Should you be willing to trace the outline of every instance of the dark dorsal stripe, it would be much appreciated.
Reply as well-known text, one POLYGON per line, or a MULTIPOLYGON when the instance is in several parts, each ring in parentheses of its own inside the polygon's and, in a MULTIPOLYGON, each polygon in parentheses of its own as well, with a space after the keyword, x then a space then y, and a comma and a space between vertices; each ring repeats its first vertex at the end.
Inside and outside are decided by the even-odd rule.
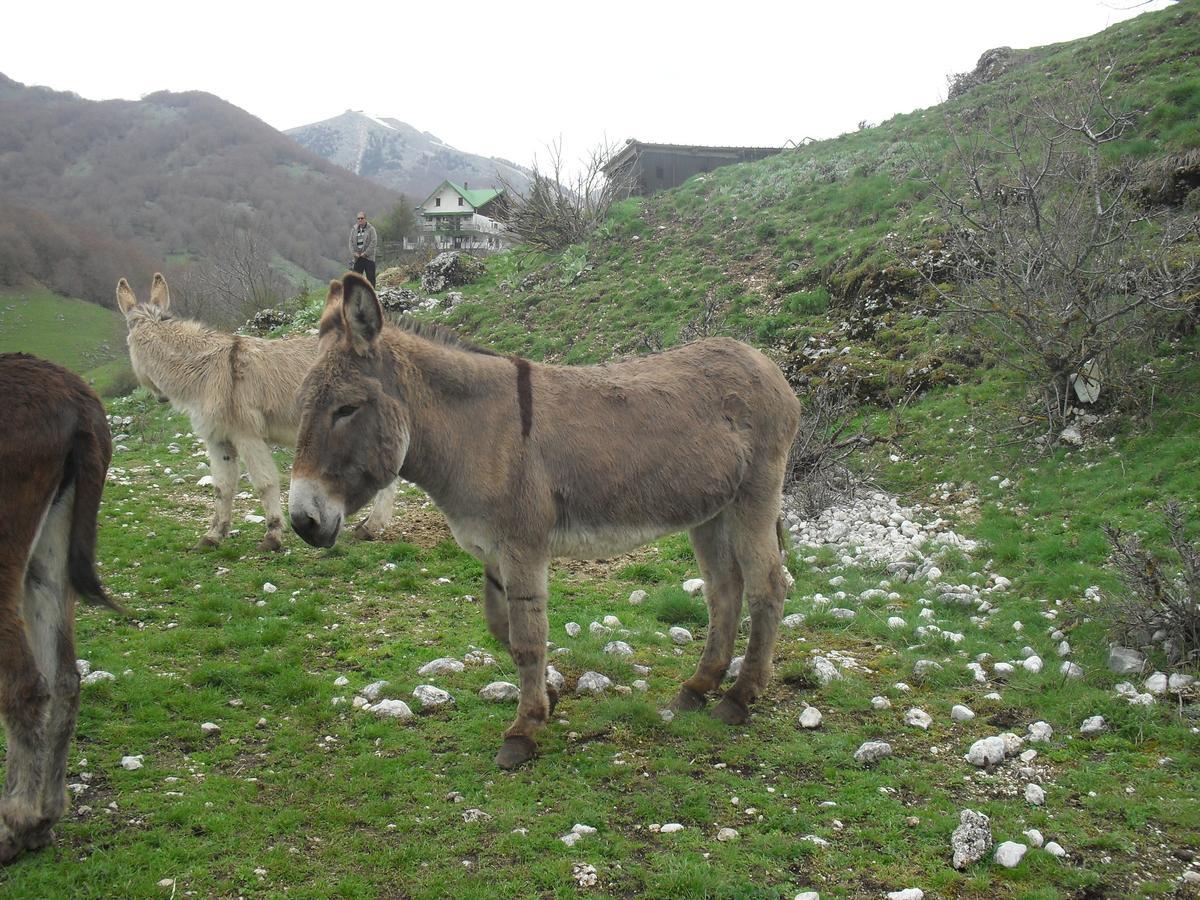
POLYGON ((531 364, 526 360, 515 356, 510 358, 517 370, 517 390, 522 432, 522 437, 528 437, 531 431, 533 414, 532 405, 531 374, 531 364))

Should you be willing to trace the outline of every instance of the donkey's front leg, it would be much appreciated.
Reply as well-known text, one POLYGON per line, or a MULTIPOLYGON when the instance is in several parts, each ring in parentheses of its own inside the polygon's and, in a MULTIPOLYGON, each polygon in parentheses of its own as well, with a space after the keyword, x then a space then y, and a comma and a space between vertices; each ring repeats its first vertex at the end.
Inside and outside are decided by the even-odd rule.
POLYGON ((502 562, 501 571, 508 602, 509 649, 520 675, 520 697, 516 719, 505 733, 505 740, 495 759, 497 765, 506 769, 516 768, 536 755, 537 748, 533 736, 549 719, 551 707, 545 680, 546 641, 548 634, 547 605, 547 560, 541 559, 534 562, 502 562))
POLYGON ((239 472, 237 452, 232 443, 228 441, 205 437, 213 482, 214 500, 214 512, 208 531, 196 545, 196 549, 216 547, 229 533, 231 527, 232 507, 239 472))
POLYGON ((282 546, 283 523, 278 470, 270 449, 264 441, 252 438, 238 442, 238 451, 245 460, 251 481, 259 495, 266 517, 267 533, 257 547, 261 551, 279 551, 282 546))

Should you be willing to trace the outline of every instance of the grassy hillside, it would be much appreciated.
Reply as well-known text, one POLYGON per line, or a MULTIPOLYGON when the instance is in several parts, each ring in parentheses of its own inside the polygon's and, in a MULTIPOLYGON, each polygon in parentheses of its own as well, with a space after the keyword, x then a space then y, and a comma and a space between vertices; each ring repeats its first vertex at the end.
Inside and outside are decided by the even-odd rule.
POLYGON ((0 352, 21 351, 39 356, 81 373, 115 362, 128 359, 125 342, 126 329, 124 319, 116 312, 85 301, 60 296, 40 290, 0 294, 0 352))
MULTIPOLYGON (((943 583, 1001 587, 987 595, 992 614, 943 599, 932 581, 903 581, 854 553, 797 547, 784 614, 803 613, 803 626, 781 632, 774 680, 746 726, 729 730, 703 714, 658 714, 698 661, 706 613, 678 587, 698 572, 686 539, 675 535, 620 559, 552 567, 549 635, 568 688, 532 766, 502 774, 490 762, 514 708, 477 697, 484 684, 516 675, 482 620, 480 566, 456 547, 440 515, 418 490, 405 491, 387 542, 311 550, 289 532, 283 557, 255 553, 261 525, 244 523, 217 552, 187 554, 210 514, 202 449, 184 421, 140 392, 111 406, 124 425, 101 513, 101 572, 132 618, 81 609, 78 654, 117 677, 86 688, 69 769, 75 799, 54 847, 0 871, 0 893, 16 896, 573 896, 586 890, 609 896, 870 897, 917 886, 930 898, 1194 897, 1200 829, 1200 699, 1195 688, 1147 706, 1126 702, 1105 662, 1110 638, 1100 599, 1120 596, 1101 525, 1137 529, 1152 548, 1164 546, 1161 502, 1175 497, 1196 522, 1200 468, 1200 339, 1174 335, 1157 349, 1161 389, 1141 418, 1105 416, 1081 449, 1036 453, 1008 438, 1027 387, 966 353, 943 319, 923 311, 885 237, 917 247, 935 231, 928 199, 911 177, 910 160, 942 140, 942 112, 966 115, 1003 84, 983 84, 945 106, 751 165, 727 168, 648 201, 623 203, 592 241, 556 257, 502 254, 445 320, 496 347, 554 360, 583 361, 675 341, 706 306, 720 328, 745 334, 787 363, 809 334, 837 342, 839 363, 878 377, 881 396, 905 387, 904 371, 934 361, 944 377, 904 404, 863 406, 860 422, 875 442, 856 462, 880 487, 947 520, 978 547, 939 555, 943 583), (1036 847, 1012 870, 985 859, 959 872, 950 866, 950 836, 964 807, 990 815, 995 841, 1031 842, 1030 828, 1067 851, 1060 859, 1036 847), (401 723, 352 708, 356 691, 385 678, 384 696, 410 701, 414 686, 430 682, 452 693, 454 706, 401 723), (1041 722, 1054 732, 1032 755, 983 772, 962 759, 974 740, 1041 722), (902 296, 861 333, 843 328, 862 292, 902 296), (447 676, 421 677, 417 668, 437 657, 463 658, 482 647, 495 661, 447 676), (616 614, 635 656, 613 657, 587 624, 616 614), (853 658, 841 679, 822 686, 809 668, 814 653, 853 658), (574 682, 588 669, 608 674, 619 688, 599 697, 573 695, 574 682), (874 767, 853 760, 861 742, 884 739, 895 752, 874 767), (678 648, 662 632, 679 623, 698 639, 678 648), (1094 737, 1080 733, 1082 720, 1102 714, 1108 727, 1094 737), (825 715, 816 731, 797 725, 808 704, 825 715), (1061 640, 1083 677, 1060 675, 1061 640), (597 829, 571 846, 560 839, 578 823, 597 829), (928 731, 905 723, 914 707, 932 716, 928 731), (1037 673, 1018 665, 1032 651, 1045 662, 1037 673), (144 767, 128 772, 119 759, 141 753, 144 767), (968 722, 950 718, 956 703, 976 712, 968 722), (1025 799, 1027 785, 1044 788, 1044 804, 1025 799), (637 588, 650 592, 645 605, 627 602, 637 588)), ((1195 147, 1200 2, 1186 2, 1082 41, 1027 52, 1009 83, 1048 84, 1117 49, 1131 96, 1160 101, 1123 152, 1160 155, 1195 147)), ((260 512, 247 484, 234 518, 260 512)))

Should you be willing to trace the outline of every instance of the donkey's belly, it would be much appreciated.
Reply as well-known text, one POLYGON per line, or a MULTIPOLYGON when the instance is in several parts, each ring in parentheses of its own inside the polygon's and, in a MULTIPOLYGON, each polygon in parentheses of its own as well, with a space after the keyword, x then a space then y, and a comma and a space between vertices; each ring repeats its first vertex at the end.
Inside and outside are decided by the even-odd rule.
POLYGON ((556 528, 551 532, 550 546, 551 556, 557 558, 584 559, 606 558, 626 553, 679 529, 664 525, 646 525, 642 526, 575 527, 568 529, 556 528))

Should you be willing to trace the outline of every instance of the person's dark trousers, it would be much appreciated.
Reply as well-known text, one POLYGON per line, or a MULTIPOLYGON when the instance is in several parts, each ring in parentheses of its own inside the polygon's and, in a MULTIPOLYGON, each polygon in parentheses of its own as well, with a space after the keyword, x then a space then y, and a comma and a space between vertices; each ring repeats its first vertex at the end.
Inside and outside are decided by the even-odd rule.
POLYGON ((376 262, 363 257, 359 257, 354 260, 353 271, 365 275, 365 276, 373 288, 375 286, 376 276, 376 262))

